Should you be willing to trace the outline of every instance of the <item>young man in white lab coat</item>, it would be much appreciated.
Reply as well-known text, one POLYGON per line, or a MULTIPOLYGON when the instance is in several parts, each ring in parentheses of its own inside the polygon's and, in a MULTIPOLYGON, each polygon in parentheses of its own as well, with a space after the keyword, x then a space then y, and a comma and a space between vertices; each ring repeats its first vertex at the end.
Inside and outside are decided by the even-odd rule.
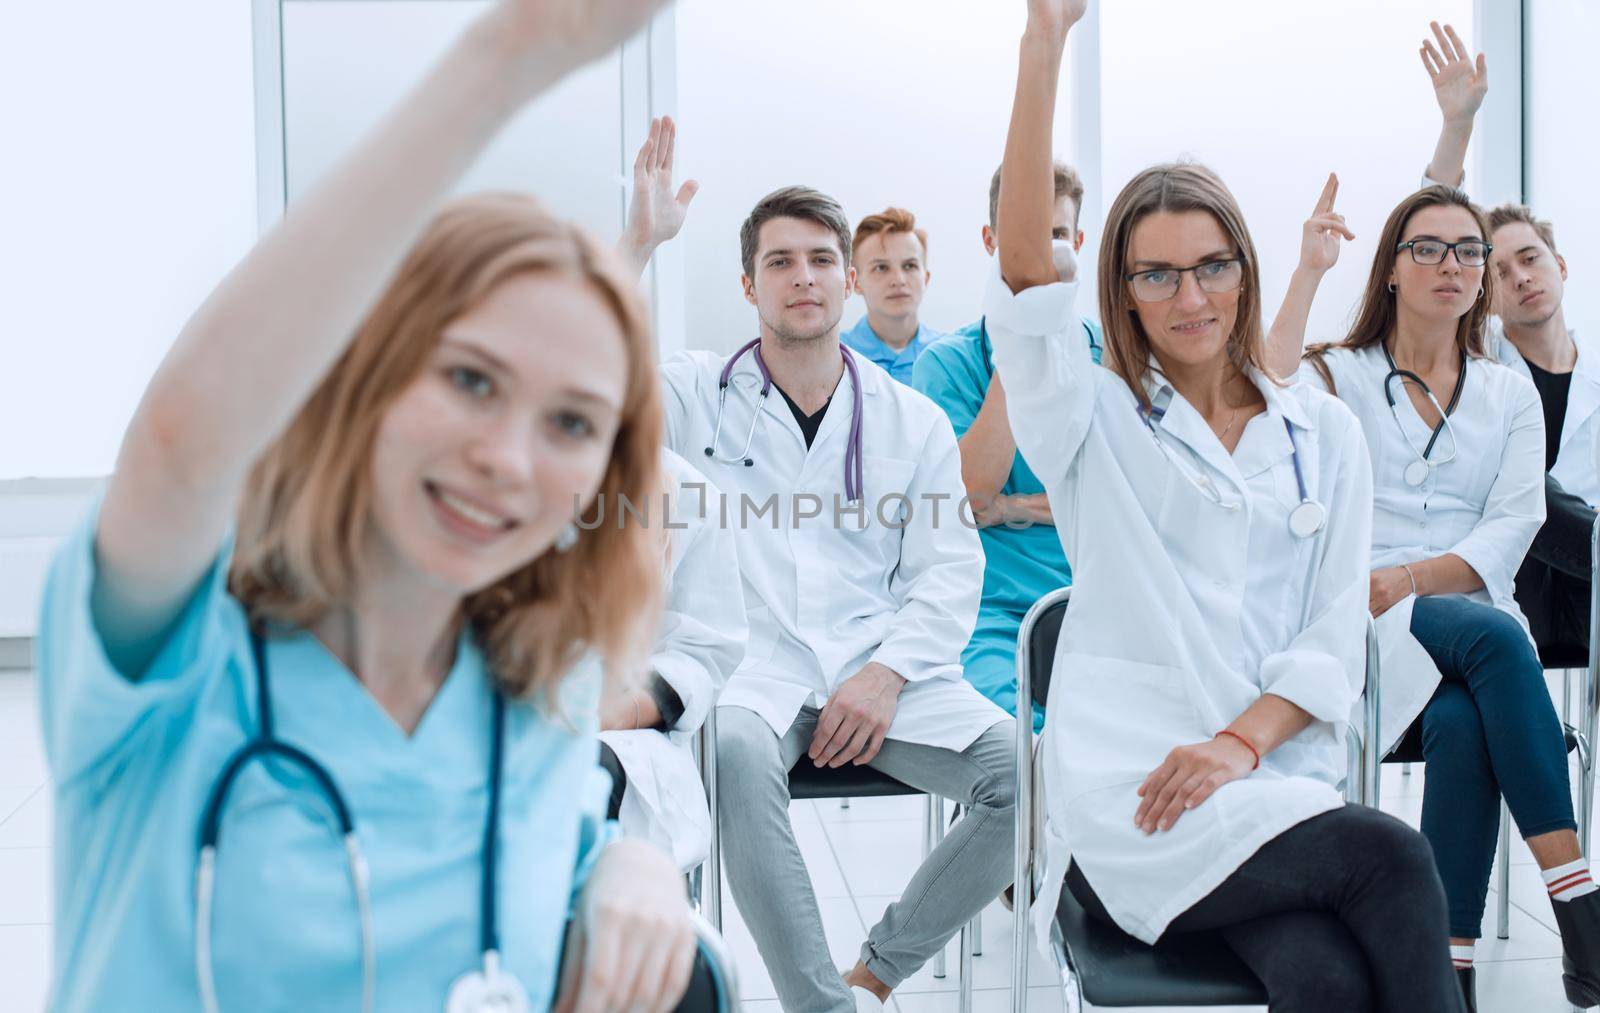
MULTIPOLYGON (((836 201, 808 188, 790 187, 762 198, 741 229, 744 294, 759 316, 759 338, 730 361, 715 352, 686 353, 663 366, 668 443, 724 489, 738 550, 751 632, 744 659, 718 702, 719 813, 728 883, 787 1010, 823 1013, 881 1009, 891 990, 916 970, 1010 882, 1014 834, 1013 724, 961 678, 960 654, 975 626, 984 557, 970 517, 957 516, 963 493, 957 444, 947 420, 934 404, 839 344, 839 321, 852 285, 849 221, 836 201), (819 909, 789 818, 788 771, 798 764, 831 767, 867 764, 910 785, 959 802, 967 811, 869 933, 858 963, 841 978, 830 957, 819 909)), ((627 245, 640 263, 681 224, 684 201, 673 199, 668 170, 657 186, 637 188, 627 245)))
MULTIPOLYGON (((1490 267, 1496 278, 1494 313, 1486 340, 1492 357, 1528 377, 1538 390, 1544 412, 1546 444, 1546 518, 1516 578, 1516 597, 1526 613, 1535 641, 1547 652, 1584 654, 1588 653, 1592 531, 1600 498, 1600 352, 1593 335, 1569 326, 1562 306, 1568 266, 1557 250, 1553 226, 1522 205, 1506 204, 1489 211, 1490 267)), ((1475 63, 1453 29, 1434 25, 1438 46, 1427 45, 1423 56, 1441 111, 1441 129, 1434 156, 1426 171, 1423 185, 1465 186, 1465 157, 1477 112, 1488 91, 1486 62, 1480 54, 1475 63)))

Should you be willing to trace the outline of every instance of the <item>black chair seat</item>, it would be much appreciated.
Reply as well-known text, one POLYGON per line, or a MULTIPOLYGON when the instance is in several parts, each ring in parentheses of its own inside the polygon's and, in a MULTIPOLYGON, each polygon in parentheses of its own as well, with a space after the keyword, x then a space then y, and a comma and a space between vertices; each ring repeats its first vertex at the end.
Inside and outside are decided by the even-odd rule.
MULTIPOLYGON (((1401 763, 1424 762, 1422 747, 1422 720, 1420 715, 1407 730, 1391 752, 1382 759, 1383 763, 1401 763)), ((1566 750, 1570 753, 1576 750, 1578 743, 1577 732, 1569 726, 1564 726, 1564 735, 1566 750)))
POLYGON ((1063 888, 1056 917, 1087 1002, 1100 1007, 1265 1005, 1268 999, 1263 985, 1215 933, 1170 933, 1152 947, 1088 915, 1068 888, 1063 888))
POLYGON ((796 800, 850 797, 879 797, 926 794, 868 766, 848 764, 837 768, 817 768, 808 757, 803 756, 789 772, 789 785, 791 798, 796 800))
POLYGON ((1545 644, 1538 647, 1538 656, 1542 667, 1546 669, 1587 669, 1589 662, 1589 652, 1583 645, 1565 644, 1545 644))

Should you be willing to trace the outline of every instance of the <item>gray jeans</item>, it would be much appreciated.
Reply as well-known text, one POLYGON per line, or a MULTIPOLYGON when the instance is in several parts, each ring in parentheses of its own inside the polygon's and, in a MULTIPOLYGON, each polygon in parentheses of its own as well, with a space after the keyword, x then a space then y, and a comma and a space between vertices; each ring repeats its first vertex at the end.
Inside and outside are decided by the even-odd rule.
MULTIPOLYGON (((805 757, 819 717, 816 708, 804 707, 781 739, 754 711, 732 706, 717 709, 718 790, 723 856, 729 888, 771 976, 784 1009, 804 1013, 854 1013, 855 1002, 830 957, 818 906, 790 821, 787 771, 805 757)), ((893 989, 913 973, 1012 881, 1014 848, 1014 725, 1009 719, 989 729, 962 752, 887 739, 870 766, 913 787, 963 804, 967 813, 916 872, 902 896, 888 908, 863 945, 860 958, 877 978, 893 989)))

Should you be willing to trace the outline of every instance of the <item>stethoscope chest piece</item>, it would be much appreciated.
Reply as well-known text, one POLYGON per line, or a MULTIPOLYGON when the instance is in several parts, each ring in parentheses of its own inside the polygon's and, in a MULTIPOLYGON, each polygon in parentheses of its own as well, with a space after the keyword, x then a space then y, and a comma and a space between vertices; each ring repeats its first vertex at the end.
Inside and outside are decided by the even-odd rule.
POLYGON ((1326 519, 1326 510, 1319 502, 1307 500, 1297 505, 1289 514, 1289 529, 1294 536, 1304 539, 1313 537, 1323 529, 1326 519))
POLYGON ((1403 479, 1407 485, 1416 488, 1421 487, 1427 479, 1431 469, 1429 463, 1422 459, 1413 459, 1403 470, 1403 479))
POLYGON ((516 977, 500 968, 496 953, 485 957, 485 967, 465 973, 455 981, 447 998, 446 1013, 529 1013, 530 1005, 525 991, 516 977))

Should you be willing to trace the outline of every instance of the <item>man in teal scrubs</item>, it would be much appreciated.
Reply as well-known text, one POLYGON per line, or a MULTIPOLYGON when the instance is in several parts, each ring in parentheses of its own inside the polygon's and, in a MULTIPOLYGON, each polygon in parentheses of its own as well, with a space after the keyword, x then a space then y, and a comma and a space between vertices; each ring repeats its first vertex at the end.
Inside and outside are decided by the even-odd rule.
MULTIPOLYGON (((1042 485, 1017 451, 1006 416, 1004 390, 994 372, 985 322, 981 319, 931 345, 914 363, 912 385, 946 410, 959 441, 963 475, 986 555, 982 603, 975 631, 962 656, 966 679, 988 698, 1016 715, 1015 656, 1017 635, 1023 617, 1035 600, 1072 581, 1042 485)), ((1084 187, 1072 167, 1056 162, 1053 238, 1072 241, 1076 250, 1085 241, 1077 221, 1084 187)), ((990 183, 989 224, 982 229, 983 243, 992 257, 997 248, 996 218, 1000 178, 998 169, 990 183)), ((1085 336, 1095 363, 1101 360, 1102 342, 1100 325, 1084 319, 1085 336)), ((1034 707, 1035 731, 1043 727, 1043 707, 1034 707)))
POLYGON ((849 329, 840 333, 841 342, 884 369, 897 381, 910 385, 914 363, 923 351, 945 335, 921 324, 918 311, 931 275, 927 265, 927 233, 916 226, 915 216, 906 209, 891 207, 881 213, 868 216, 857 225, 852 242, 852 260, 857 272, 856 288, 867 303, 867 314, 849 329))

